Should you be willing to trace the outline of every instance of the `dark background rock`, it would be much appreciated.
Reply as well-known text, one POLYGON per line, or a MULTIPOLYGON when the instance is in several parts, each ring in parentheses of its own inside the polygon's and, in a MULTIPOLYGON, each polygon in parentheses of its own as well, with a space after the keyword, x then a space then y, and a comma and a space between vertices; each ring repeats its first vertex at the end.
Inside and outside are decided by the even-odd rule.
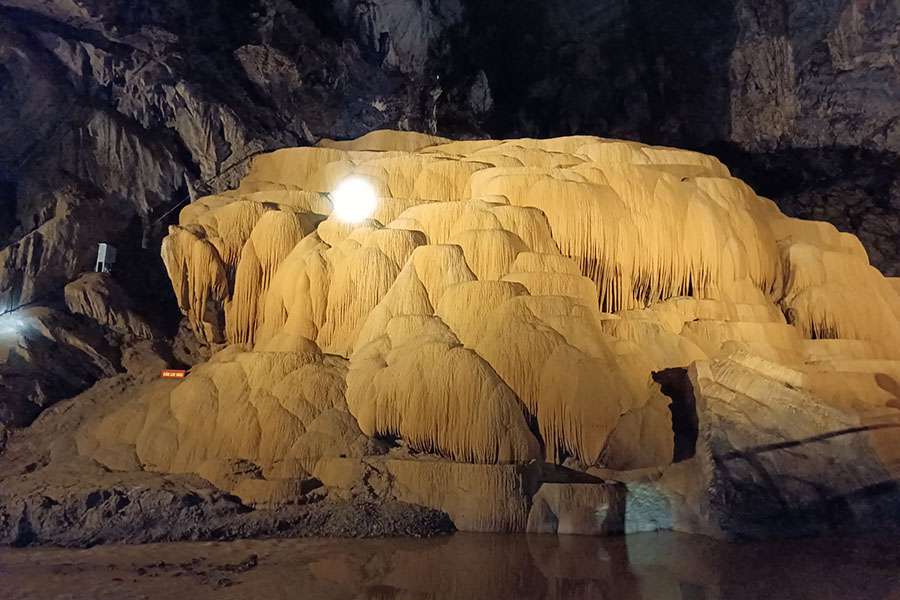
POLYGON ((93 264, 97 241, 109 241, 119 247, 118 281, 143 315, 160 314, 172 336, 179 316, 158 254, 159 242, 191 187, 203 193, 227 188, 238 180, 255 152, 313 143, 321 137, 348 138, 379 128, 411 129, 461 137, 557 136, 578 133, 629 138, 702 150, 720 156, 734 171, 792 215, 826 220, 860 236, 874 263, 887 274, 900 275, 900 17, 896 0, 716 0, 674 3, 661 0, 524 0, 515 3, 474 0, 278 0, 224 1, 0 0, 0 312, 28 303, 59 300, 64 286, 93 264))
POLYGON ((112 376, 119 370, 120 352, 105 336, 104 332, 85 320, 71 315, 63 310, 45 307, 22 309, 13 316, 6 316, 0 326, 0 425, 20 427, 30 424, 37 415, 55 402, 78 394, 100 378, 112 376))
POLYGON ((67 285, 64 290, 66 306, 71 313, 82 315, 94 321, 100 326, 108 328, 121 335, 147 339, 158 337, 152 325, 136 312, 131 300, 117 282, 111 273, 88 272, 67 285))

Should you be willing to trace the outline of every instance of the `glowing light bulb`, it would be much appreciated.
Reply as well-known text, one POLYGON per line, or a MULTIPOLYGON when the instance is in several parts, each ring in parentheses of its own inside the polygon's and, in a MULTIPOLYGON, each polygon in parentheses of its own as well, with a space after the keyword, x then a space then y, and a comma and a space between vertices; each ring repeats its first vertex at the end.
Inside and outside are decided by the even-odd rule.
POLYGON ((358 223, 371 217, 374 213, 377 206, 377 196, 373 187, 363 179, 351 177, 342 181, 331 195, 333 206, 333 215, 339 220, 350 223, 358 223))

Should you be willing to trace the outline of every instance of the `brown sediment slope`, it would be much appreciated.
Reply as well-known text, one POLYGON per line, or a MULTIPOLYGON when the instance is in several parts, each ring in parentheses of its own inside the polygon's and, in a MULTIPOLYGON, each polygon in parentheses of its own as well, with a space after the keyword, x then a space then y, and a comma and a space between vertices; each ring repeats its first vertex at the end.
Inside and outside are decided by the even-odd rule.
POLYGON ((599 533, 667 528, 721 535, 770 535, 898 523, 900 307, 896 283, 872 268, 858 239, 823 223, 791 220, 737 179, 717 159, 698 153, 585 136, 542 140, 455 142, 421 134, 379 131, 350 142, 282 150, 257 157, 239 189, 187 205, 163 244, 163 255, 180 306, 198 337, 223 348, 180 384, 143 384, 78 426, 72 453, 114 472, 198 475, 252 507, 274 510, 311 501, 310 490, 332 502, 407 502, 446 511, 461 530, 599 533), (354 225, 335 220, 327 193, 348 177, 363 178, 380 198, 372 218, 354 225))

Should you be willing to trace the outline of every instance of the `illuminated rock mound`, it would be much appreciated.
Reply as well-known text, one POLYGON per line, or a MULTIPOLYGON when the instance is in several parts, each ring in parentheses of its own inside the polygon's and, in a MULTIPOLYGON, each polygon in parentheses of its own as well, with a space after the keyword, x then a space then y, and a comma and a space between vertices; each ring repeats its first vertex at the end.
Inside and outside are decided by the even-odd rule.
MULTIPOLYGON (((238 190, 202 199, 184 208, 161 250, 181 309, 201 338, 226 347, 168 394, 139 398, 82 434, 82 450, 113 467, 125 452, 148 470, 198 473, 253 503, 276 504, 299 495, 297 482, 312 473, 331 488, 350 488, 366 468, 389 474, 394 494, 445 507, 463 529, 524 529, 535 483, 520 465, 548 463, 576 468, 587 477, 656 467, 663 479, 626 486, 630 499, 642 485, 665 497, 673 527, 706 531, 714 517, 682 515, 673 498, 698 493, 717 476, 717 427, 732 418, 729 441, 735 448, 821 434, 833 426, 865 429, 864 449, 836 455, 837 463, 865 454, 884 472, 846 475, 835 489, 848 492, 895 476, 900 464, 896 430, 868 426, 896 422, 900 403, 900 302, 897 285, 870 266, 859 240, 824 223, 788 219, 771 201, 759 197, 716 159, 698 153, 592 137, 456 142, 419 134, 379 131, 357 140, 282 150, 258 157, 238 190), (349 179, 369 183, 379 200, 371 217, 352 224, 333 217, 330 192, 349 179), (776 405, 788 396, 791 410, 778 406, 779 426, 754 425, 751 404, 776 405), (664 375, 682 370, 690 398, 685 426, 683 399, 666 387, 664 375), (401 440, 408 457, 372 460, 401 440), (234 466, 250 462, 264 474, 241 479, 234 466), (679 432, 694 427, 690 449, 678 448, 679 432)), ((616 496, 548 487, 540 510, 563 510, 577 498, 616 496)), ((780 459, 767 466, 776 481, 799 478, 792 462, 780 459)), ((531 515, 539 530, 547 530, 547 517, 531 515)), ((797 483, 797 501, 806 502, 806 484, 797 483)), ((628 519, 630 529, 654 527, 628 519)))

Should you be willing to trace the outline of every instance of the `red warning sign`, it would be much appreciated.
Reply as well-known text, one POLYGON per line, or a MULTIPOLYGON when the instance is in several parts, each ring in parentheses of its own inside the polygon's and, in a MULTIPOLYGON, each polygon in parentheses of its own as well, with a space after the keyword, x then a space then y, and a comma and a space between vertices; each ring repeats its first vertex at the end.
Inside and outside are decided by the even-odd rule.
POLYGON ((172 370, 168 369, 161 372, 161 377, 165 379, 181 379, 185 378, 187 374, 187 370, 172 370))

